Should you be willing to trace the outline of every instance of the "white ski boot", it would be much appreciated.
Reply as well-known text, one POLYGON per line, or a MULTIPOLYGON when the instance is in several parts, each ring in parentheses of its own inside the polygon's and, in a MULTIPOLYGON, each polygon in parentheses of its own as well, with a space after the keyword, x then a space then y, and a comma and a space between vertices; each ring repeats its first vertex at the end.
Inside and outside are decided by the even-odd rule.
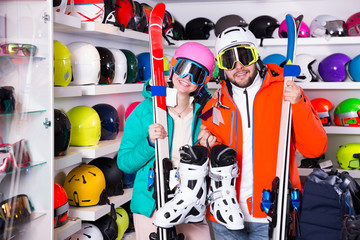
POLYGON ((239 230, 244 228, 244 221, 243 214, 240 208, 237 197, 235 187, 235 180, 239 175, 239 171, 236 159, 236 150, 225 145, 217 145, 212 148, 210 156, 210 167, 209 174, 211 181, 208 196, 210 207, 210 211, 218 223, 222 224, 231 230, 239 230))
POLYGON ((189 222, 194 223, 203 221, 205 214, 206 208, 207 186, 205 178, 208 173, 208 152, 207 148, 200 146, 193 146, 185 145, 179 149, 181 159, 178 168, 178 173, 179 183, 174 198, 168 202, 161 208, 157 211, 153 224, 159 227, 169 228, 182 223, 188 223, 189 222))

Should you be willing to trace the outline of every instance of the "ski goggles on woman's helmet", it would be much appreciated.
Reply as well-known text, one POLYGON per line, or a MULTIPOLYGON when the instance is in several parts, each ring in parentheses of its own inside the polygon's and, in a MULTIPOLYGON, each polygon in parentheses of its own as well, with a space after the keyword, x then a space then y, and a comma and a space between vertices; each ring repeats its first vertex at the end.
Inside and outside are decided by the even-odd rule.
POLYGON ((22 54, 25 56, 35 56, 37 48, 35 45, 29 44, 8 43, 7 43, 3 44, 1 44, 0 47, 2 51, 2 54, 9 55, 19 55, 21 49, 22 54))
POLYGON ((173 68, 173 70, 176 74, 182 78, 185 78, 189 74, 191 78, 191 82, 196 85, 204 85, 206 78, 210 76, 209 75, 208 70, 203 66, 199 64, 198 63, 188 59, 180 58, 181 59, 177 59, 177 61, 173 68))
POLYGON ((16 196, 15 196, 4 201, 0 203, 0 217, 4 220, 5 224, 5 228, 3 229, 10 229, 13 227, 30 221, 30 217, 32 210, 31 204, 26 194, 21 194, 16 196))
POLYGON ((256 62, 259 58, 259 54, 257 48, 249 46, 236 46, 234 47, 228 48, 222 52, 217 55, 217 63, 219 68, 222 69, 227 70, 231 70, 235 68, 236 62, 240 62, 242 66, 246 67, 256 62))

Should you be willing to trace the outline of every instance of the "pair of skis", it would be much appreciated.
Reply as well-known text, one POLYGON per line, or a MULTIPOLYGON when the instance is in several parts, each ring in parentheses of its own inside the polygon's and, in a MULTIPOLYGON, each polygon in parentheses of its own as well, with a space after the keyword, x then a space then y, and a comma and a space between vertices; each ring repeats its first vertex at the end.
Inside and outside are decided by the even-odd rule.
MULTIPOLYGON (((153 9, 150 15, 149 25, 151 57, 152 75, 153 85, 151 89, 153 101, 154 123, 160 123, 166 129, 168 129, 167 122, 166 90, 165 83, 163 57, 163 39, 162 28, 165 11, 165 4, 159 2, 153 9)), ((169 195, 170 191, 169 186, 169 171, 171 168, 171 163, 169 157, 169 150, 168 137, 161 139, 157 139, 155 143, 155 181, 154 179, 155 190, 156 208, 159 209, 164 206, 169 199, 169 195)), ((183 234, 177 235, 176 232, 175 227, 167 229, 158 227, 157 229, 157 233, 152 233, 148 238, 152 240, 179 240, 183 239, 183 234)))
MULTIPOLYGON (((300 201, 299 190, 295 189, 291 190, 291 183, 289 180, 289 161, 291 132, 291 125, 292 115, 290 102, 284 101, 283 99, 281 114, 279 139, 277 165, 276 172, 276 176, 272 184, 272 189, 271 193, 268 189, 263 190, 262 209, 270 216, 269 231, 269 239, 282 240, 288 239, 289 235, 294 235, 296 232, 296 228, 291 228, 292 233, 290 234, 290 224, 296 220, 300 201)), ((288 81, 293 81, 295 77, 299 75, 301 71, 300 67, 298 65, 294 65, 294 60, 298 33, 303 17, 301 14, 296 20, 290 14, 286 15, 286 20, 288 36, 287 57, 287 61, 284 67, 284 89, 286 86, 288 81)))

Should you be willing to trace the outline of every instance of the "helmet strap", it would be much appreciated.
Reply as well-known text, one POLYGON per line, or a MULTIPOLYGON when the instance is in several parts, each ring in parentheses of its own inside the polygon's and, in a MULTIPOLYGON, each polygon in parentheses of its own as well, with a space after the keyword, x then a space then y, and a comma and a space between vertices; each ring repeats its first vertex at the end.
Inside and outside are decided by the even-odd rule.
POLYGON ((259 72, 260 77, 263 78, 264 78, 266 74, 267 68, 266 64, 261 60, 260 56, 259 55, 258 61, 255 63, 257 63, 257 67, 259 72))

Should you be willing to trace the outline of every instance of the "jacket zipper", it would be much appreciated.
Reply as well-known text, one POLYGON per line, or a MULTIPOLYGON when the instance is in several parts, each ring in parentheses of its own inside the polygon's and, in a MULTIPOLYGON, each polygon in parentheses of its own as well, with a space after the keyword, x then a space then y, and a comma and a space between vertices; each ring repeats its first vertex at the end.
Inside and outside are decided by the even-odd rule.
POLYGON ((243 93, 245 94, 246 100, 247 115, 248 124, 248 128, 249 128, 251 127, 250 122, 250 114, 249 107, 248 94, 246 88, 243 93))

